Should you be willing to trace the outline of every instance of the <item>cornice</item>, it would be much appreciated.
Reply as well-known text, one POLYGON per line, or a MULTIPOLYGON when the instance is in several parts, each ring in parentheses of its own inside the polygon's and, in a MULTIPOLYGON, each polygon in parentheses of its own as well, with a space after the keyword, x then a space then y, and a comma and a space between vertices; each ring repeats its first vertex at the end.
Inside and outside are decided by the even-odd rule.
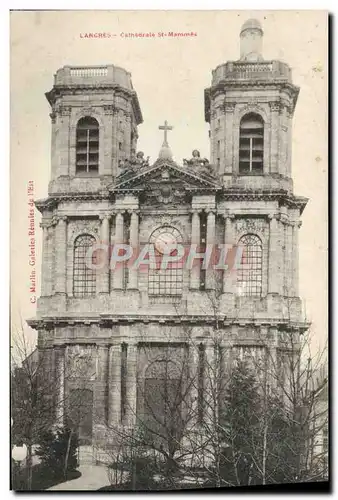
POLYGON ((293 116, 298 97, 301 88, 284 79, 280 78, 272 79, 242 79, 228 79, 225 79, 214 85, 204 90, 205 114, 205 121, 209 123, 211 116, 211 112, 210 108, 212 99, 219 93, 225 93, 229 88, 246 90, 250 89, 285 90, 288 92, 292 101, 292 105, 289 106, 283 103, 289 110, 290 115, 293 116))
POLYGON ((44 94, 52 107, 55 102, 57 97, 61 97, 64 95, 89 94, 98 91, 102 92, 103 91, 110 92, 113 90, 126 95, 132 99, 132 104, 137 124, 139 125, 143 122, 143 118, 137 94, 134 90, 128 89, 116 83, 89 83, 83 84, 56 85, 48 92, 44 94))
POLYGON ((103 192, 99 192, 95 192, 77 193, 76 192, 68 193, 54 193, 49 195, 48 198, 37 200, 35 200, 35 205, 38 210, 42 213, 42 211, 57 208, 58 203, 65 201, 87 201, 96 200, 103 201, 112 199, 107 191, 103 192))
POLYGON ((96 317, 77 318, 71 317, 47 317, 36 319, 29 319, 27 322, 30 327, 39 330, 49 330, 56 327, 82 325, 87 326, 95 325, 107 328, 120 324, 132 324, 139 323, 146 324, 153 323, 157 324, 184 325, 220 325, 220 321, 223 326, 230 326, 235 325, 242 326, 270 326, 274 327, 283 326, 284 329, 296 329, 302 332, 309 328, 310 323, 306 322, 294 322, 287 319, 265 318, 266 319, 250 318, 246 319, 241 317, 237 319, 225 316, 224 314, 214 315, 169 315, 165 316, 143 315, 126 314, 116 315, 102 314, 96 317))
MULTIPOLYGON (((215 185, 203 185, 199 186, 185 186, 185 190, 191 194, 202 193, 218 194, 218 201, 222 200, 227 201, 257 201, 261 200, 268 201, 274 201, 276 200, 290 208, 296 208, 300 209, 300 213, 302 213, 308 201, 308 198, 292 195, 284 190, 276 191, 234 190, 215 185)), ((126 186, 122 188, 112 188, 110 192, 70 193, 59 193, 51 195, 47 198, 35 201, 36 208, 42 213, 46 210, 52 210, 57 208, 59 202, 66 201, 93 201, 91 200, 107 201, 111 200, 112 193, 119 194, 133 194, 138 195, 145 190, 142 188, 135 188, 131 186, 126 186)))
POLYGON ((224 187, 220 196, 222 200, 229 201, 256 201, 260 200, 269 201, 273 201, 277 200, 288 206, 290 208, 299 208, 302 213, 308 201, 308 198, 293 195, 284 190, 275 191, 271 190, 263 191, 259 190, 230 190, 224 187))

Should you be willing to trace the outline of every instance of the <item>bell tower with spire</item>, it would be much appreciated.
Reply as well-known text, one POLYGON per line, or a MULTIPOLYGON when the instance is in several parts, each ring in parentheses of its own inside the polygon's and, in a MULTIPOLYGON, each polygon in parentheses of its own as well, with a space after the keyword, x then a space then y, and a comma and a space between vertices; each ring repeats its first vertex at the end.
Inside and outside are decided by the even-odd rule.
POLYGON ((283 189, 292 192, 291 165, 292 135, 292 121, 299 91, 299 88, 292 83, 291 70, 286 63, 276 60, 264 60, 262 53, 263 30, 258 20, 250 19, 243 24, 240 33, 240 59, 220 64, 212 72, 212 86, 205 90, 205 119, 210 125, 211 162, 216 166, 225 186, 240 186, 249 188, 257 186, 267 189, 283 189))

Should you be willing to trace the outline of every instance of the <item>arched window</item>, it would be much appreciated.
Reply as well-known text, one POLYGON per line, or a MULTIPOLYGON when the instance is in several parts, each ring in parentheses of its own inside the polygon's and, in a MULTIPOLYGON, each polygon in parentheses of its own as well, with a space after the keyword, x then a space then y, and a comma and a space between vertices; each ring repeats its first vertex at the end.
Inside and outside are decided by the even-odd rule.
POLYGON ((262 289, 262 243, 259 237, 253 234, 249 234, 244 236, 238 241, 238 246, 241 247, 243 251, 240 265, 237 270, 237 284, 239 293, 243 295, 260 296, 262 289))
POLYGON ((240 134, 239 157, 239 174, 248 174, 263 173, 264 140, 264 123, 262 118, 260 115, 253 113, 249 113, 242 118, 240 124, 240 134))
POLYGON ((99 164, 99 125, 96 119, 91 117, 84 117, 79 120, 76 131, 76 173, 97 173, 99 164))
POLYGON ((95 269, 91 269, 88 265, 86 257, 88 251, 96 241, 93 236, 86 234, 80 236, 75 240, 74 249, 73 278, 73 294, 77 297, 83 297, 95 295, 96 289, 96 276, 95 269))
POLYGON ((170 301, 182 295, 183 287, 183 266, 182 259, 176 262, 168 263, 165 269, 161 269, 161 264, 162 258, 166 245, 173 245, 180 244, 182 240, 179 231, 173 227, 169 226, 163 226, 153 232, 150 238, 150 244, 153 244, 156 258, 156 269, 149 268, 148 277, 148 292, 150 296, 166 298, 170 301))

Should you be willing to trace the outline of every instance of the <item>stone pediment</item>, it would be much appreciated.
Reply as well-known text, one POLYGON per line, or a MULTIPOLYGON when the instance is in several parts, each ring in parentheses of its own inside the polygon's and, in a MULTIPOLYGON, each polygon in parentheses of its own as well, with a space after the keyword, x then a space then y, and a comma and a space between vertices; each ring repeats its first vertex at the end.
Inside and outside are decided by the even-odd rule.
POLYGON ((117 177, 114 184, 111 184, 108 188, 110 192, 124 192, 128 191, 135 192, 151 191, 155 189, 162 189, 164 193, 174 187, 185 192, 215 192, 222 189, 222 188, 215 176, 208 173, 202 173, 186 166, 180 166, 174 162, 169 160, 157 160, 153 165, 141 169, 137 172, 129 173, 117 177))

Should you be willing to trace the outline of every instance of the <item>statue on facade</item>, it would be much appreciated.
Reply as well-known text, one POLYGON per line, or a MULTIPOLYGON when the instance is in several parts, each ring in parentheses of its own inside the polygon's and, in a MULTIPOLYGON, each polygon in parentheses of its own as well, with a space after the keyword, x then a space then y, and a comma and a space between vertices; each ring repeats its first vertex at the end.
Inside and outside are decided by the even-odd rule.
POLYGON ((185 159, 183 159, 183 164, 192 167, 197 167, 201 165, 203 166, 209 164, 209 161, 205 158, 201 158, 200 156, 200 152, 196 149, 192 151, 192 156, 189 160, 185 159))
POLYGON ((136 154, 135 163, 142 168, 145 167, 149 166, 149 158, 151 157, 144 158, 144 152, 140 151, 136 154))
POLYGON ((135 169, 131 163, 128 159, 121 159, 120 158, 118 166, 119 165, 120 172, 119 177, 121 176, 132 175, 137 172, 135 170, 135 169))
POLYGON ((149 166, 149 158, 151 157, 144 158, 144 153, 140 150, 135 156, 135 151, 132 151, 132 156, 128 159, 123 159, 119 160, 119 167, 121 171, 120 176, 136 174, 140 168, 144 168, 149 166))
POLYGON ((189 160, 185 159, 183 159, 183 165, 196 169, 199 173, 204 174, 215 176, 214 175, 213 167, 210 164, 208 159, 206 158, 201 158, 199 150, 196 149, 192 151, 192 156, 189 160))

